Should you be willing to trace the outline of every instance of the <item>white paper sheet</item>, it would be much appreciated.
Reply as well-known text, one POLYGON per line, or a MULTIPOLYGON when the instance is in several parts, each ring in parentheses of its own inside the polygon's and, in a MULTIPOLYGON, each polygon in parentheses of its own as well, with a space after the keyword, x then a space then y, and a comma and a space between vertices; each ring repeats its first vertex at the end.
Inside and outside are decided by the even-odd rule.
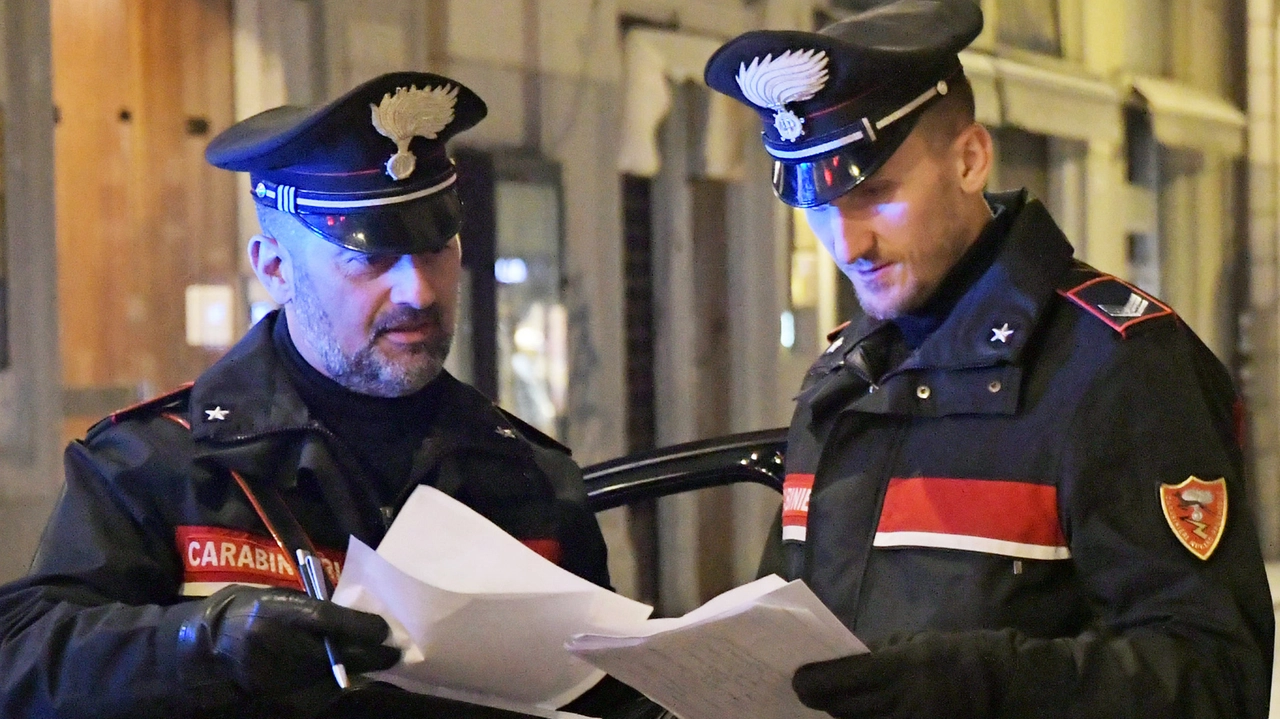
POLYGON ((787 582, 773 575, 725 593, 680 618, 648 620, 638 631, 626 633, 595 633, 576 636, 568 649, 642 692, 683 719, 829 719, 828 715, 803 707, 792 689, 791 680, 796 669, 803 664, 867 652, 866 648, 801 581, 787 582))
POLYGON ((604 673, 566 651, 566 640, 578 633, 626 633, 642 625, 653 609, 601 588, 554 565, 468 507, 433 488, 419 486, 407 502, 376 552, 353 537, 333 602, 379 614, 393 626, 392 642, 405 651, 403 663, 373 676, 414 691, 545 716, 590 688, 604 673))

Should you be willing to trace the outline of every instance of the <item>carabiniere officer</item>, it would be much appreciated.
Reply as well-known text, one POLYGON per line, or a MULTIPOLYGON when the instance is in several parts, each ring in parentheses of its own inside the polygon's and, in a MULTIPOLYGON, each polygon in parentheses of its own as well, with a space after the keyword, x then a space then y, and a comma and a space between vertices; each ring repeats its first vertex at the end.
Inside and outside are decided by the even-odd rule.
POLYGON ((778 198, 798 209, 855 289, 865 316, 837 330, 804 379, 789 434, 783 514, 770 567, 804 579, 845 624, 871 645, 871 653, 801 667, 793 685, 803 703, 841 718, 984 719, 991 717, 1214 718, 1268 716, 1274 619, 1244 475, 1236 393, 1223 366, 1166 304, 1141 289, 1072 258, 1072 248, 1041 202, 1024 192, 984 193, 992 162, 992 137, 974 118, 973 94, 957 56, 982 29, 982 11, 970 0, 895 0, 881 3, 817 32, 750 31, 721 46, 706 66, 707 84, 759 112, 778 198))
POLYGON ((461 82, 431 73, 401 72, 374 78, 323 107, 277 107, 228 128, 210 143, 206 156, 215 166, 248 173, 262 231, 247 242, 250 264, 281 310, 268 315, 193 384, 106 418, 66 449, 66 487, 46 529, 29 577, 0 588, 0 716, 10 719, 106 717, 501 717, 513 714, 402 691, 358 676, 399 661, 383 618, 303 595, 294 558, 299 548, 320 556, 330 583, 337 581, 350 535, 375 547, 410 493, 421 484, 448 492, 560 566, 607 587, 604 542, 586 500, 580 472, 565 448, 512 416, 442 369, 457 321, 461 209, 446 142, 485 117, 485 104, 461 82), (339 694, 323 643, 331 640, 357 686, 339 694))

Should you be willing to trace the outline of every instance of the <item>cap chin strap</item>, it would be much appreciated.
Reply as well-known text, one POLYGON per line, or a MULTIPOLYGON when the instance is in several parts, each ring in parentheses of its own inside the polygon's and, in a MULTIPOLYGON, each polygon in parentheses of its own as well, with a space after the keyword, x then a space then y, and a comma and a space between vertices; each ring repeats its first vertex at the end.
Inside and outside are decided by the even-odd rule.
POLYGON ((259 181, 252 192, 257 202, 290 214, 308 213, 317 214, 328 214, 335 210, 353 210, 398 204, 408 202, 439 193, 454 184, 457 179, 456 173, 450 173, 449 177, 437 184, 408 194, 349 200, 318 199, 322 193, 308 193, 293 186, 271 184, 266 181, 259 181))
POLYGON ((772 148, 766 145, 766 149, 773 158, 787 160, 802 159, 822 154, 867 138, 874 142, 876 138, 876 132, 903 118, 936 96, 945 95, 949 89, 946 80, 939 82, 928 90, 897 110, 873 123, 867 118, 862 119, 862 128, 842 137, 812 147, 791 151, 772 148))

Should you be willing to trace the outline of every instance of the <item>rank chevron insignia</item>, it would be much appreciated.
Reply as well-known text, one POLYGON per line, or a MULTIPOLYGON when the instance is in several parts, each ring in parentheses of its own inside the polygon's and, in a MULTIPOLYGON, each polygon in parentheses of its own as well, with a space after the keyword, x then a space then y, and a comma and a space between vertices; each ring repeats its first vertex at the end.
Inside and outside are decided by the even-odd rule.
POLYGON ((1141 317, 1150 305, 1149 301, 1141 297, 1135 293, 1131 293, 1125 305, 1103 304, 1097 305, 1102 311, 1115 318, 1122 319, 1127 319, 1141 317))
POLYGON ((441 87, 418 89, 414 86, 397 89, 394 95, 387 93, 378 105, 371 104, 373 126, 381 134, 395 142, 398 151, 386 162, 386 173, 393 179, 398 181, 410 177, 416 166, 416 156, 408 150, 410 142, 416 135, 432 140, 453 121, 458 87, 447 84, 441 87))
POLYGON ((1108 275, 1081 263, 1064 277, 1058 293, 1126 337, 1134 326, 1159 318, 1173 316, 1173 310, 1158 299, 1136 287, 1113 276, 1108 275))
POLYGON ((741 62, 736 81, 748 102, 774 111, 774 125, 783 141, 793 142, 804 134, 804 120, 784 106, 789 103, 810 99, 825 87, 828 77, 826 51, 808 50, 788 50, 775 58, 770 54, 754 58, 749 66, 741 62))

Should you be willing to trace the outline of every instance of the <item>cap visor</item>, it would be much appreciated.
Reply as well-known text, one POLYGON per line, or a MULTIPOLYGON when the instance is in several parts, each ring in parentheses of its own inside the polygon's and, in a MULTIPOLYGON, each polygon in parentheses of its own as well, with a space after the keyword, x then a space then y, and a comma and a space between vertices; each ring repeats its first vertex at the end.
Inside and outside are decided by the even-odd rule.
POLYGON ((301 213, 295 216, 314 231, 333 243, 363 253, 413 254, 439 251, 460 231, 461 208, 457 193, 451 190, 414 201, 353 211, 347 214, 319 214, 301 213))
POLYGON ((896 152, 913 128, 918 118, 917 113, 901 120, 882 130, 874 141, 861 140, 847 145, 832 153, 806 160, 774 160, 773 185, 778 198, 787 204, 799 208, 810 208, 830 203, 863 182, 875 172, 896 152))

